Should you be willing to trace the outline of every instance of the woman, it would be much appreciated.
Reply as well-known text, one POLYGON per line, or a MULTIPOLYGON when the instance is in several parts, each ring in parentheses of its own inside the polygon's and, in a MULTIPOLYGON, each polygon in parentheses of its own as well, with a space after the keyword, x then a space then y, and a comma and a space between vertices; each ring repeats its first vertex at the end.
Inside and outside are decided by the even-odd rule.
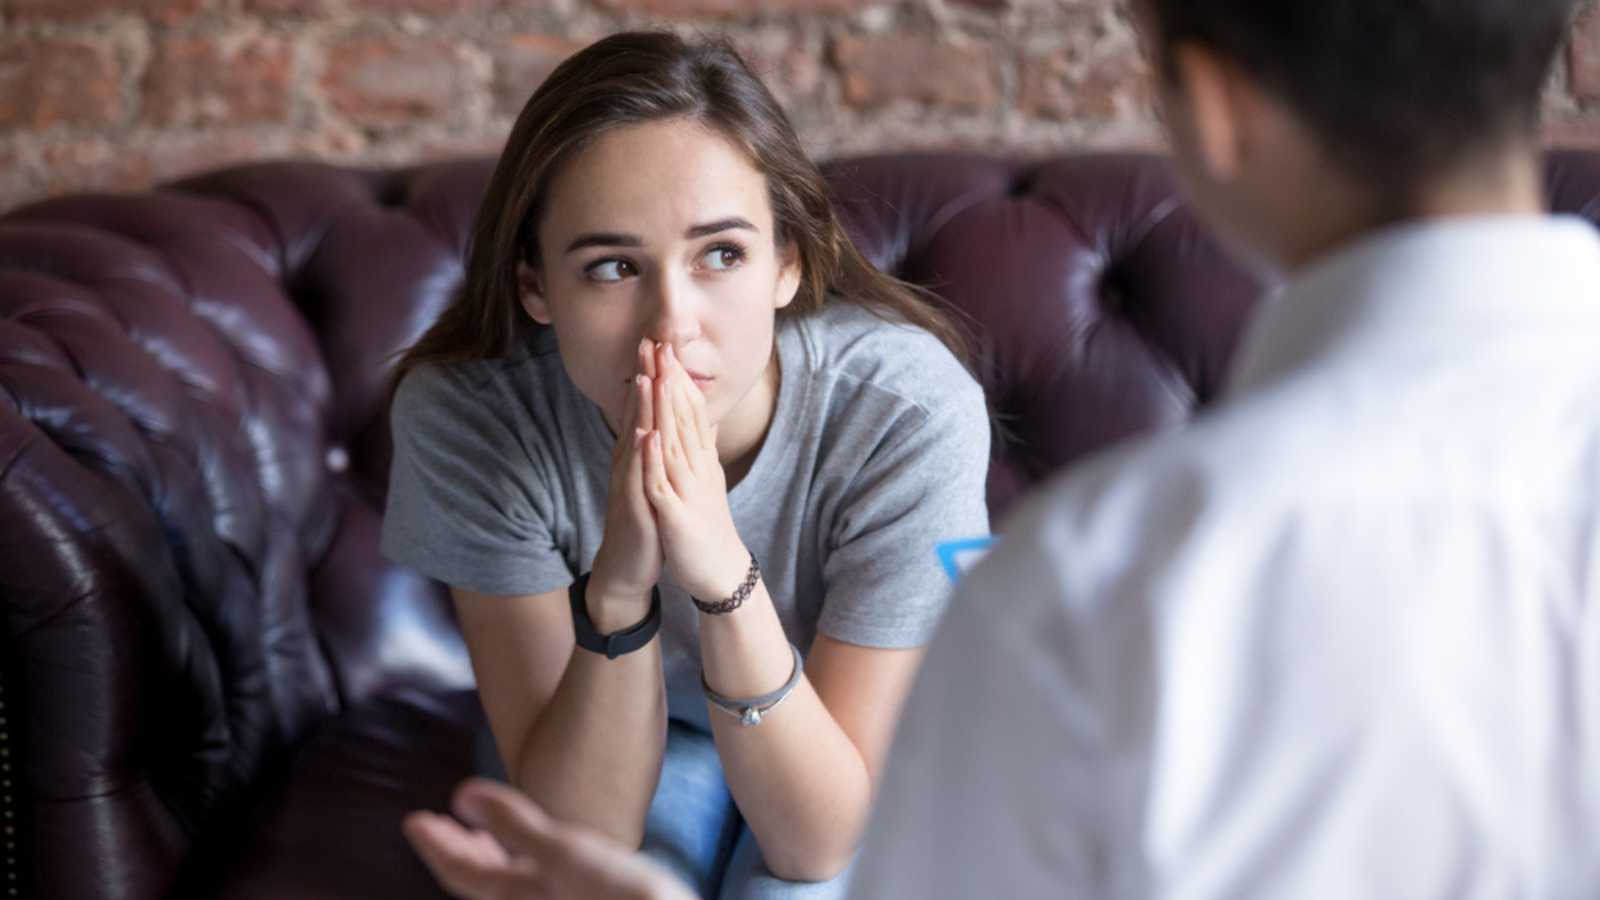
POLYGON ((825 185, 772 96, 728 46, 651 33, 611 36, 568 59, 532 96, 515 125, 479 213, 462 293, 400 362, 392 414, 395 454, 383 534, 386 554, 450 585, 488 721, 510 780, 552 814, 644 849, 709 897, 836 896, 865 820, 899 705, 949 591, 934 545, 987 532, 984 492, 990 434, 982 392, 964 367, 958 333, 921 296, 870 267, 836 222, 825 185))

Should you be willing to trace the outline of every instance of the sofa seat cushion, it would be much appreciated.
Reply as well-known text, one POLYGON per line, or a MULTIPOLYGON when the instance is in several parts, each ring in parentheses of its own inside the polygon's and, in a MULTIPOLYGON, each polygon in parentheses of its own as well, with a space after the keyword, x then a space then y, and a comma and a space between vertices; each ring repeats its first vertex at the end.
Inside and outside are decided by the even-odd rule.
POLYGON ((259 792, 248 813, 213 838, 211 851, 197 854, 191 861, 205 860, 204 869, 191 869, 177 895, 235 900, 322 900, 326 898, 379 897, 389 900, 438 900, 446 897, 399 831, 402 816, 419 806, 444 811, 454 787, 473 770, 473 741, 485 719, 474 690, 447 692, 403 691, 384 694, 351 707, 313 733, 259 792))

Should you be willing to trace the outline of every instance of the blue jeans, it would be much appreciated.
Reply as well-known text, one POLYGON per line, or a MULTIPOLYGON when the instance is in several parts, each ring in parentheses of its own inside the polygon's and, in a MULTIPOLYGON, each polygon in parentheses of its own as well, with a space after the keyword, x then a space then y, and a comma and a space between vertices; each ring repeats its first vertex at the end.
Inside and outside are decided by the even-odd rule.
MULTIPOLYGON (((707 900, 838 900, 847 894, 849 870, 826 882, 794 882, 777 878, 767 868, 752 834, 741 818, 723 776, 721 763, 711 735, 677 719, 670 721, 660 780, 647 814, 642 852, 675 873, 707 900)), ((478 774, 506 781, 506 777, 486 724, 479 729, 475 751, 478 774)))

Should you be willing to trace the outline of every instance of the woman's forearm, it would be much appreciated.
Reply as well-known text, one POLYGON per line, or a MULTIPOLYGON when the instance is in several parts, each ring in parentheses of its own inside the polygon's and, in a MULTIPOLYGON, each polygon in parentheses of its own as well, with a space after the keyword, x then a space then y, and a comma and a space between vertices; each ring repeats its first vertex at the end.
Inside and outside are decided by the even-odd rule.
MULTIPOLYGON (((872 786, 862 755, 804 677, 789 696, 756 726, 746 726, 718 707, 708 711, 730 789, 773 874, 790 880, 817 881, 834 877, 848 864, 869 814, 872 786)), ((738 698, 755 697, 778 688, 790 678, 794 657, 765 587, 759 583, 743 607, 725 616, 701 617, 702 653, 706 682, 721 695, 738 698)))
MULTIPOLYGON (((668 722, 659 637, 640 649, 613 659, 576 647, 553 696, 529 728, 518 753, 513 782, 558 818, 590 826, 634 848, 641 844, 647 811, 659 781, 668 722)), ((624 628, 643 617, 649 609, 648 597, 636 604, 630 600, 619 603, 591 600, 591 615, 598 630, 608 632, 624 628)))

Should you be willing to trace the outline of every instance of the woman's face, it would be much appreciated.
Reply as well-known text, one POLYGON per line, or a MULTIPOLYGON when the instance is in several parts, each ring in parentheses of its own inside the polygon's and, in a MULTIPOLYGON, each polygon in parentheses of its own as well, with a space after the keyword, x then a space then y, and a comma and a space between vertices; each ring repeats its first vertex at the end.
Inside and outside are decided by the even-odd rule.
POLYGON ((712 421, 758 412, 743 407, 771 401, 757 390, 772 363, 775 311, 791 302, 799 285, 799 266, 792 249, 777 246, 765 178, 737 148, 715 132, 689 119, 675 119, 620 128, 604 135, 564 166, 552 183, 538 234, 541 268, 520 270, 523 306, 536 321, 554 326, 565 368, 579 389, 600 406, 613 430, 618 429, 629 380, 638 370, 640 339, 669 343, 703 394, 712 421))

